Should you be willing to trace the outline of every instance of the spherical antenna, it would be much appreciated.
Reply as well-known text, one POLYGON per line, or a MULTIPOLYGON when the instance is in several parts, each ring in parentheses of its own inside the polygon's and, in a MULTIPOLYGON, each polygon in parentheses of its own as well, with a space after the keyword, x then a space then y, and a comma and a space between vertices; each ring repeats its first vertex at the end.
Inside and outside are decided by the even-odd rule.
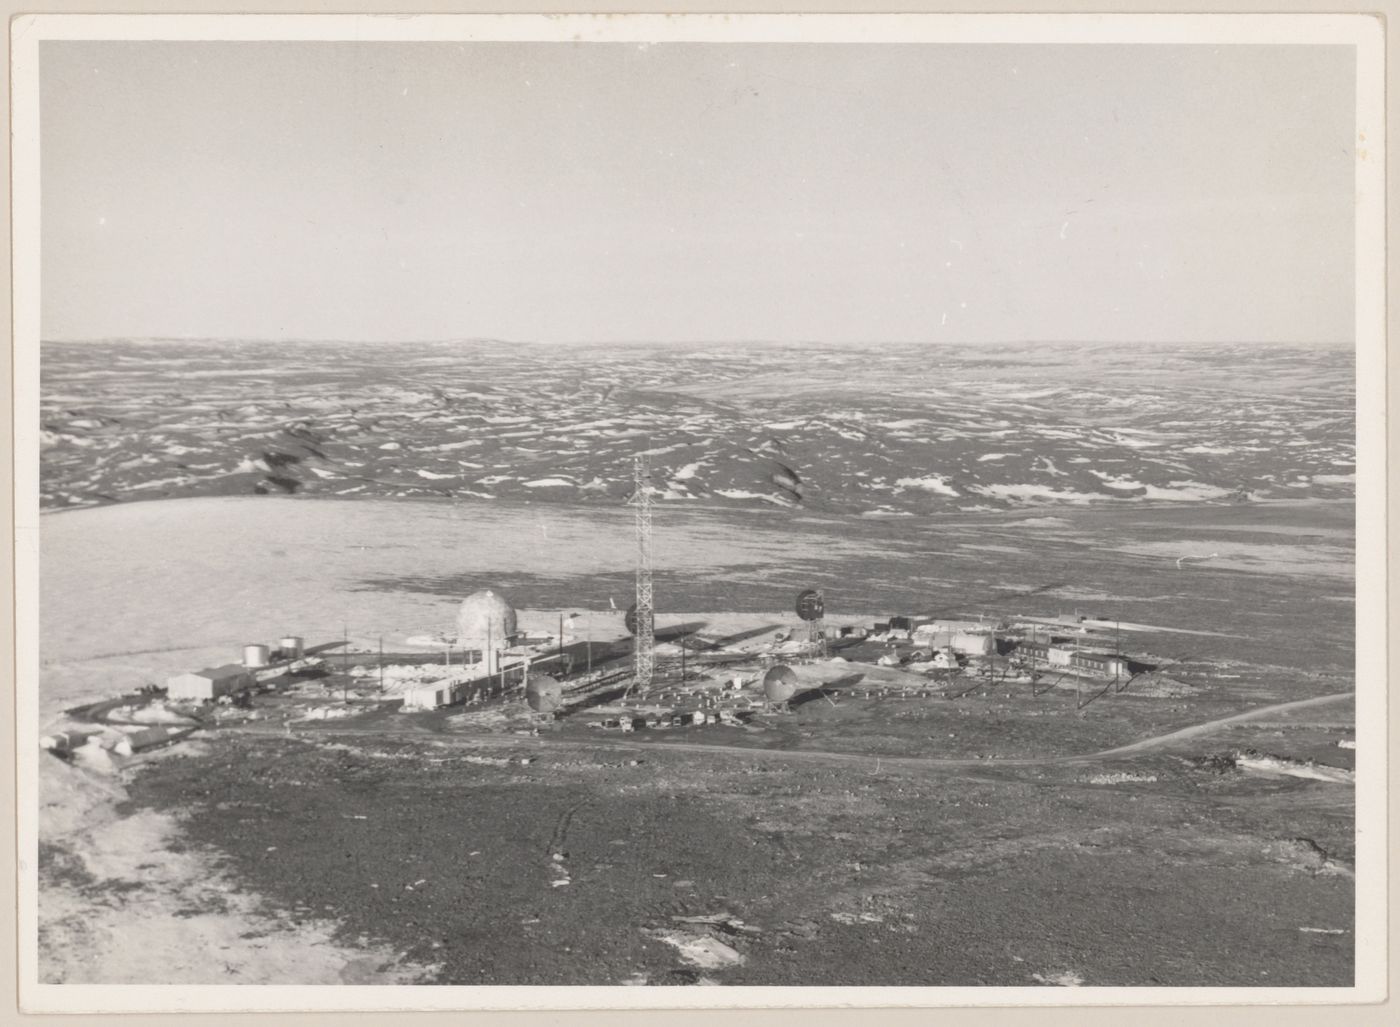
POLYGON ((796 612, 800 619, 810 622, 822 619, 824 612, 824 601, 821 591, 809 589, 800 593, 797 597, 795 606, 796 612))
POLYGON ((796 672, 788 665, 778 664, 769 669, 763 679, 763 688, 766 699, 770 702, 787 702, 797 692, 799 681, 796 672))
POLYGON ((552 713, 563 705, 563 686, 559 681, 547 675, 531 674, 526 689, 526 700, 531 710, 540 713, 552 713))

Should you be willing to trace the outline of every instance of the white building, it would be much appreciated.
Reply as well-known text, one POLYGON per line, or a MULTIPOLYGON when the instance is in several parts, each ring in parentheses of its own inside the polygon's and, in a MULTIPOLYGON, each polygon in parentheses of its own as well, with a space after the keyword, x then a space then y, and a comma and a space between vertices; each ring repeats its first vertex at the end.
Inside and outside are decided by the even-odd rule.
POLYGON ((938 649, 932 656, 931 662, 934 669, 957 669, 959 664, 955 655, 950 649, 938 649))
POLYGON ((174 675, 168 678, 166 684, 168 699, 179 700, 211 701, 223 695, 231 694, 254 686, 254 676, 245 666, 234 664, 228 664, 219 667, 174 675))
POLYGON ((500 593, 486 588, 469 596, 461 604, 457 618, 457 646, 481 652, 487 675, 499 670, 500 653, 516 644, 518 632, 516 612, 500 593))
POLYGON ((948 647, 957 652, 973 655, 991 655, 994 651, 994 640, 990 633, 955 632, 948 642, 948 647))
POLYGON ((403 691, 403 708, 407 710, 430 710, 453 704, 462 697, 463 683, 449 679, 417 685, 403 691))

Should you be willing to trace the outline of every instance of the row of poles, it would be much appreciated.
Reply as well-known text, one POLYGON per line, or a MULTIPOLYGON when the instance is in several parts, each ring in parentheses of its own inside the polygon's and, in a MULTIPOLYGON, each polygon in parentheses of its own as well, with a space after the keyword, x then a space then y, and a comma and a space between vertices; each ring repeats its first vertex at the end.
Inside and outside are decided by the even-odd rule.
MULTIPOLYGON (((348 623, 343 624, 342 652, 343 702, 349 703, 350 656, 348 629, 348 623)), ((379 692, 385 691, 384 641, 382 634, 378 640, 378 676, 379 692)), ((557 655, 561 668, 565 661, 564 615, 560 612, 557 640, 557 655)), ((585 638, 586 671, 591 674, 592 668, 591 632, 585 631, 590 637, 585 638)), ((451 669, 451 645, 444 650, 444 663, 447 668, 451 669)), ((505 666, 498 666, 497 670, 503 688, 505 683, 505 666)), ((491 652, 492 639, 488 628, 487 654, 491 652)), ((489 665, 490 658, 488 654, 488 678, 492 672, 489 665)))
MULTIPOLYGON (((1115 655, 1113 688, 1116 695, 1128 685, 1125 679, 1120 685, 1121 671, 1121 622, 1115 621, 1115 655)), ((1033 696, 1039 694, 1036 690, 1037 671, 1036 666, 1036 650, 1037 640, 1035 628, 1032 624, 1031 634, 1030 669, 1033 696)), ((1082 676, 1076 674, 1076 709, 1082 708, 1085 704, 1083 699, 1082 676)), ((994 676, 996 655, 996 634, 995 629, 992 633, 992 649, 989 676, 994 676)))

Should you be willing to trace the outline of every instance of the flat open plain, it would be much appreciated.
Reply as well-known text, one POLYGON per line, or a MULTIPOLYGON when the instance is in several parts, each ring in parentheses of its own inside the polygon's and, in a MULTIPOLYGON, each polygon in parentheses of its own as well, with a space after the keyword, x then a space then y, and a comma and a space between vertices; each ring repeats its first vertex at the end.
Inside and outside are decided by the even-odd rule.
MULTIPOLYGON (((1350 504, 1316 502, 950 513, 935 519, 880 520, 668 508, 657 519, 659 624, 727 634, 793 623, 783 605, 799 587, 819 583, 834 615, 1053 616, 1074 611, 1124 622, 1124 650, 1170 669, 1177 693, 1109 689, 1079 708, 1074 688, 986 682, 914 698, 866 698, 850 686, 739 728, 686 728, 621 737, 586 728, 587 710, 531 737, 514 734, 525 719, 382 711, 340 720, 218 728, 103 779, 45 757, 41 820, 43 965, 48 980, 323 981, 477 983, 1347 985, 1352 969, 1353 748, 1351 607, 1350 504), (1322 700, 1231 721, 1235 715, 1310 698, 1322 700), (1176 556, 1214 553, 1219 559, 1178 567, 1176 556), (309 955, 299 964, 276 955, 300 943, 309 955), (117 955, 103 919, 126 941, 117 955)), ((630 552, 626 512, 586 507, 255 498, 136 503, 45 517, 43 705, 47 714, 230 655, 239 642, 294 630, 317 642, 349 633, 361 647, 448 624, 457 598, 488 583, 504 589, 538 627, 560 611, 587 611, 594 636, 623 634, 607 599, 627 597, 630 552)))

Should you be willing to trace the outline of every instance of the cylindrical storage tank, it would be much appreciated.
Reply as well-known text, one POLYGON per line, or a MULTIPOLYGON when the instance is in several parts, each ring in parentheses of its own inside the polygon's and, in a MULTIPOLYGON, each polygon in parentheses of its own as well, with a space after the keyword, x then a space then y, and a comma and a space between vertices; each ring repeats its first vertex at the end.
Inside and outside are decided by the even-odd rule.
POLYGON ((300 660, 304 654, 304 639, 299 636, 283 636, 279 642, 280 657, 300 660))
POLYGON ((763 688, 765 696, 769 702, 786 702, 796 693, 798 685, 798 678, 796 672, 788 665, 778 664, 769 669, 763 679, 763 688))
POLYGON ((262 644, 248 644, 243 647, 243 663, 245 667, 254 668, 268 667, 270 660, 269 646, 262 644))

